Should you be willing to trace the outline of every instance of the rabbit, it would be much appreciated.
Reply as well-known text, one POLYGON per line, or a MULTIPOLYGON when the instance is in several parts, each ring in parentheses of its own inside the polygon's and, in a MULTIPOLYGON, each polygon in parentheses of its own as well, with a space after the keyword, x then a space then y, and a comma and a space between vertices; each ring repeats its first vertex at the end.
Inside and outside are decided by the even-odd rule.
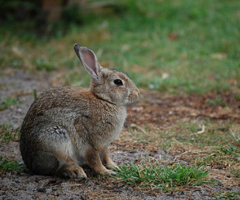
POLYGON ((27 113, 23 121, 20 132, 20 149, 23 160, 27 167, 32 173, 42 175, 51 175, 69 178, 75 178, 82 179, 88 177, 81 166, 87 165, 92 169, 94 173, 103 175, 108 174, 116 174, 114 170, 118 168, 109 155, 108 147, 118 136, 122 130, 127 114, 126 106, 139 100, 140 91, 133 82, 126 74, 122 72, 101 67, 94 52, 91 50, 78 44, 74 44, 74 49, 83 66, 91 77, 91 85, 89 89, 77 87, 62 86, 48 89, 41 94, 33 103, 27 113))

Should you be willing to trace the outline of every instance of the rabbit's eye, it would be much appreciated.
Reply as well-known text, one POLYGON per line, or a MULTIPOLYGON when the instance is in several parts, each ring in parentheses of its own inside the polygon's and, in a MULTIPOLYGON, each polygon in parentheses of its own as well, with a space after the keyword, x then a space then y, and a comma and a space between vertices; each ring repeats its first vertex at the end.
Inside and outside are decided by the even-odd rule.
POLYGON ((122 80, 118 79, 115 79, 114 81, 115 85, 119 86, 123 85, 123 84, 122 80))

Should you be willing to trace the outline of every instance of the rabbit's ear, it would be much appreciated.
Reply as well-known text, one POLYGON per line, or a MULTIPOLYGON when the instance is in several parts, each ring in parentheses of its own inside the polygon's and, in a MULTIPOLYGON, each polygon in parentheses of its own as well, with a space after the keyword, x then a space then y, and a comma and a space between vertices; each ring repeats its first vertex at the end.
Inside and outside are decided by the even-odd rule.
POLYGON ((91 50, 85 47, 78 45, 80 44, 75 44, 74 47, 74 49, 77 55, 84 67, 88 72, 91 76, 93 80, 98 81, 102 80, 101 79, 100 65, 99 64, 96 56, 94 52, 91 50))

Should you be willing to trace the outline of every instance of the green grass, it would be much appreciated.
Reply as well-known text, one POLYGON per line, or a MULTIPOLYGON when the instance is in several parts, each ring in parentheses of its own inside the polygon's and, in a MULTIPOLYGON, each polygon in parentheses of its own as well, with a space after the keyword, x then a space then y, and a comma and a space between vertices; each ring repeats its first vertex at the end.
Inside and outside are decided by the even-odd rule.
POLYGON ((226 147, 222 147, 220 148, 223 153, 224 151, 224 153, 233 155, 237 157, 240 157, 240 137, 236 135, 233 131, 230 131, 232 137, 234 142, 228 142, 228 146, 226 147))
POLYGON ((1 52, 0 59, 1 67, 26 68, 30 70, 56 70, 64 67, 69 72, 65 77, 67 84, 86 86, 90 83, 88 76, 81 66, 72 48, 73 44, 77 42, 94 50, 97 54, 102 65, 116 68, 126 71, 138 86, 173 93, 202 93, 212 91, 229 91, 234 92, 239 91, 240 72, 239 67, 240 29, 239 16, 240 2, 236 0, 223 1, 223 0, 198 1, 186 0, 182 1, 174 0, 170 1, 125 0, 121 1, 126 10, 119 14, 96 14, 90 13, 82 15, 83 25, 69 25, 67 35, 60 34, 50 38, 36 36, 35 34, 24 31, 20 24, 16 26, 5 23, 0 28, 0 46, 1 52), (77 71, 78 75, 74 75, 77 71))
POLYGON ((0 126, 0 142, 4 142, 7 143, 15 141, 19 141, 19 128, 15 129, 13 127, 11 124, 3 124, 1 125, 0 126))
POLYGON ((230 143, 228 147, 223 147, 222 146, 221 151, 227 154, 228 154, 234 155, 240 157, 240 148, 237 147, 232 144, 231 145, 230 143))
POLYGON ((208 171, 201 167, 193 166, 188 166, 177 164, 169 167, 167 166, 162 166, 156 163, 152 165, 141 164, 141 165, 128 164, 121 166, 117 173, 117 177, 119 180, 131 185, 137 185, 143 187, 155 187, 167 191, 175 188, 179 186, 190 186, 199 185, 208 182, 207 175, 208 175, 208 171))
POLYGON ((227 154, 230 154, 240 158, 240 137, 236 135, 232 130, 231 132, 230 132, 233 138, 234 142, 234 143, 229 142, 227 147, 221 147, 221 151, 227 154))
POLYGON ((237 178, 240 178, 240 169, 237 169, 231 168, 230 172, 237 178))
POLYGON ((18 172, 22 171, 26 169, 25 165, 13 160, 8 160, 0 156, 0 174, 2 174, 8 172, 18 172))
POLYGON ((236 100, 240 100, 240 93, 236 94, 235 93, 234 97, 236 100))
POLYGON ((211 106, 217 106, 226 107, 227 106, 227 102, 225 102, 225 101, 221 99, 222 98, 218 96, 214 99, 208 99, 206 103, 211 106))
POLYGON ((10 108, 15 105, 16 105, 20 102, 19 99, 15 98, 7 98, 0 101, 0 111, 2 111, 10 108))
POLYGON ((34 89, 34 100, 38 99, 37 98, 37 91, 38 90, 34 89))

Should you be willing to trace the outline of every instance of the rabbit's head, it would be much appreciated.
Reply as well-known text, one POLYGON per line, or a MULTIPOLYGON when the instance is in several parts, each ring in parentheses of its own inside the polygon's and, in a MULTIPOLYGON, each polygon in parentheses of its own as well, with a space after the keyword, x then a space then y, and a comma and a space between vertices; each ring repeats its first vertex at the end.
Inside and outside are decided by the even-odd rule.
POLYGON ((118 105, 127 105, 137 101, 140 95, 140 91, 125 73, 116 70, 112 70, 105 68, 101 67, 94 52, 88 48, 75 44, 74 48, 78 57, 83 65, 90 75, 92 80, 91 86, 91 90, 96 96, 113 104, 118 105))

